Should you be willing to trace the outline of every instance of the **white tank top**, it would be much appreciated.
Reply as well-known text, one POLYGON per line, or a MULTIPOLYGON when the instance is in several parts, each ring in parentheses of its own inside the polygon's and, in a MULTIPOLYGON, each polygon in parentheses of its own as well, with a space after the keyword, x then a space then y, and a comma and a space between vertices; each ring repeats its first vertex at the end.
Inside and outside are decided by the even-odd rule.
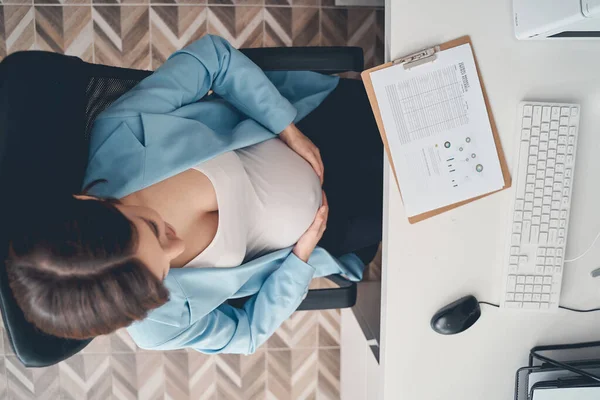
POLYGON ((222 154, 194 168, 206 175, 215 188, 219 212, 219 219, 217 231, 213 240, 205 250, 184 267, 235 267, 249 260, 273 251, 294 245, 312 223, 322 200, 321 184, 311 165, 278 139, 273 139, 246 148, 222 154))

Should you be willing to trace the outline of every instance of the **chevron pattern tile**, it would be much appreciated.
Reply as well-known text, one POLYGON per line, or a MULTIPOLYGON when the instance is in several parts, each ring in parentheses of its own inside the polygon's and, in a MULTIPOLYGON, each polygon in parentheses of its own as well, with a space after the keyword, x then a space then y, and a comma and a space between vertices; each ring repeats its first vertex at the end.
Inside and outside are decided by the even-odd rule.
POLYGON ((34 10, 32 6, 28 5, 0 5, 0 59, 10 54, 17 51, 34 49, 35 35, 34 10))
POLYGON ((318 349, 298 349, 296 350, 277 350, 269 351, 267 355, 267 370, 268 374, 267 385, 267 399, 271 400, 288 399, 316 399, 318 382, 318 349))
POLYGON ((341 316, 339 310, 323 310, 318 312, 318 336, 319 340, 318 347, 340 347, 340 342, 341 328, 340 330, 341 316))
POLYGON ((217 395, 218 399, 236 400, 261 400, 265 398, 267 377, 266 362, 267 356, 265 350, 260 350, 253 354, 248 356, 224 354, 216 356, 217 386, 217 395))
POLYGON ((156 69, 175 51, 200 38, 207 33, 207 8, 203 6, 151 6, 150 11, 151 49, 152 57, 152 68, 156 69))
POLYGON ((59 364, 59 370, 62 398, 66 400, 103 400, 109 398, 112 392, 112 378, 110 368, 110 358, 107 354, 89 355, 80 355, 78 354, 59 364))
POLYGON ((103 6, 97 5, 92 8, 92 15, 94 30, 94 41, 95 63, 138 69, 150 69, 149 10, 149 6, 103 6))
POLYGON ((340 349, 318 349, 318 379, 317 396, 318 400, 336 400, 340 398, 340 349))
POLYGON ((217 357, 203 354, 193 350, 188 352, 189 357, 188 362, 189 384, 189 390, 190 398, 194 400, 217 400, 217 357))
POLYGON ((267 342, 268 349, 285 349, 308 348, 313 348, 317 347, 318 312, 295 312, 287 321, 285 321, 282 325, 267 342))
POLYGON ((59 7, 52 6, 35 6, 35 13, 37 40, 37 47, 42 50, 77 56, 86 61, 93 62, 93 29, 91 13, 91 8, 87 6, 59 7))
POLYGON ((321 36, 319 28, 319 22, 320 12, 318 8, 310 7, 265 7, 265 47, 309 46, 319 46, 321 41, 321 36))
POLYGON ((264 15, 264 8, 252 6, 243 7, 208 6, 208 33, 219 35, 225 38, 235 47, 263 47, 264 15))
POLYGON ((7 382, 6 398, 17 400, 34 398, 36 399, 53 400, 60 397, 59 373, 58 366, 54 366, 46 368, 32 369, 25 368, 15 356, 7 356, 4 360, 7 382))

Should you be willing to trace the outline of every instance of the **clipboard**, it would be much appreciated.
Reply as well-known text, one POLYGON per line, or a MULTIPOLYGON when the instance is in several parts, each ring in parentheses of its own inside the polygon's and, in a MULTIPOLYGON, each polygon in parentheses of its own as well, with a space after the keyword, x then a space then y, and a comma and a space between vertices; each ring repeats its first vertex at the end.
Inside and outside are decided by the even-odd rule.
MULTIPOLYGON (((394 176, 397 185, 400 191, 399 183, 390 149, 384 127, 379 106, 376 97, 370 75, 373 72, 401 64, 404 65, 405 69, 416 68, 423 64, 435 61, 436 57, 436 53, 465 44, 469 44, 473 50, 471 40, 469 36, 464 36, 454 40, 435 46, 364 71, 360 73, 371 105, 394 176)), ((413 224, 424 220, 461 206, 511 187, 511 179, 497 129, 489 103, 488 97, 483 82, 477 60, 473 51, 473 55, 490 124, 504 181, 504 187, 496 191, 492 192, 433 210, 417 215, 408 218, 409 223, 413 224)))

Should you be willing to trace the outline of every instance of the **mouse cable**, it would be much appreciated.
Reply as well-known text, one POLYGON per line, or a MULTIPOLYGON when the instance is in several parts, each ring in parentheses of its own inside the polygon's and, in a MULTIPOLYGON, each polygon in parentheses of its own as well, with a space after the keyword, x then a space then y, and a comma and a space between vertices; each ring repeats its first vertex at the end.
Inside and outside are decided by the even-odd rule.
POLYGON ((590 252, 600 237, 600 231, 590 245, 583 253, 576 257, 571 259, 566 259, 565 258, 564 263, 568 263, 573 262, 582 258, 590 252))
MULTIPOLYGON (((600 311, 600 308, 586 309, 576 309, 564 306, 559 306, 559 308, 570 311, 574 312, 583 313, 593 312, 600 311)), ((499 308, 499 305, 497 304, 492 303, 484 301, 480 301, 477 303, 487 305, 499 308)))

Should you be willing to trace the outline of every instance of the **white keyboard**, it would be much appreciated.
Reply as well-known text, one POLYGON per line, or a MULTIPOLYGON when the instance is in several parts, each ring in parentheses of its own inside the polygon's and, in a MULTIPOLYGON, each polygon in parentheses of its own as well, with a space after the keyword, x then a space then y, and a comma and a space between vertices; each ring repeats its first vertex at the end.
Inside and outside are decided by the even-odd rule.
POLYGON ((524 102, 520 106, 518 119, 521 123, 518 130, 517 163, 513 173, 514 197, 510 212, 510 223, 504 267, 501 306, 507 308, 538 310, 558 308, 562 280, 572 192, 579 123, 580 106, 575 104, 524 102))

